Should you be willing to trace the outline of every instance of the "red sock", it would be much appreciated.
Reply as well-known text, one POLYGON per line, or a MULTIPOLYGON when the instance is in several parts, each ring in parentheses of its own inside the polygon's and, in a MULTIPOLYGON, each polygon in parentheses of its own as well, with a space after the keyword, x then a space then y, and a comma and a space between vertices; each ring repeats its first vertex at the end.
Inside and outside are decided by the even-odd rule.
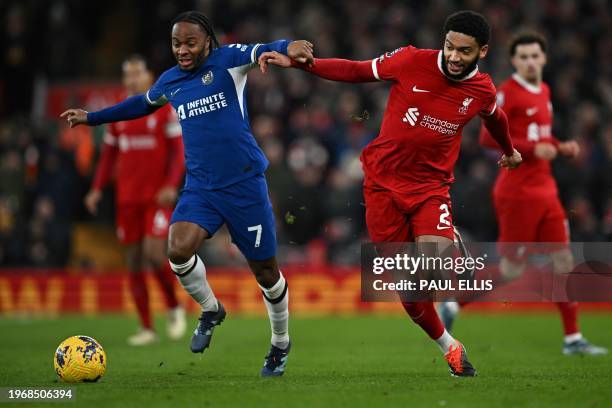
POLYGON ((578 302, 557 302, 556 304, 560 312, 562 320, 565 336, 569 335, 574 334, 579 332, 578 324, 577 320, 578 302))
POLYGON ((432 302, 401 302, 404 308, 413 321, 421 327, 431 338, 435 340, 441 337, 445 329, 436 311, 432 302))
POLYGON ((176 279, 168 263, 164 263, 163 266, 154 270, 155 275, 157 279, 160 284, 163 295, 166 302, 167 307, 171 309, 178 307, 178 301, 175 294, 174 289, 174 283, 176 279))
POLYGON ((145 281, 145 275, 140 271, 136 272, 132 271, 130 273, 130 287, 133 299, 134 299, 139 317, 142 325, 146 329, 152 329, 152 323, 150 310, 148 293, 145 281))

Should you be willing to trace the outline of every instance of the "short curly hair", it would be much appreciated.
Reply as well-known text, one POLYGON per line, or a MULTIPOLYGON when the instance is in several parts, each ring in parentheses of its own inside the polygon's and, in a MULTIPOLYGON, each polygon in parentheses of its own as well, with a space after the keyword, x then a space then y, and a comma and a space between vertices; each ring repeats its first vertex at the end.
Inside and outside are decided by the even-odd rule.
POLYGON ((540 45, 542 52, 546 53, 547 49, 547 42, 545 37, 540 33, 536 31, 528 30, 524 30, 518 32, 513 35, 509 43, 508 50, 511 57, 515 55, 517 46, 519 45, 532 44, 536 43, 540 45))
POLYGON ((489 43, 490 35, 490 26, 485 17, 478 13, 468 10, 464 10, 452 14, 448 16, 444 24, 443 30, 445 35, 450 31, 452 31, 468 35, 474 37, 479 45, 481 47, 489 43))

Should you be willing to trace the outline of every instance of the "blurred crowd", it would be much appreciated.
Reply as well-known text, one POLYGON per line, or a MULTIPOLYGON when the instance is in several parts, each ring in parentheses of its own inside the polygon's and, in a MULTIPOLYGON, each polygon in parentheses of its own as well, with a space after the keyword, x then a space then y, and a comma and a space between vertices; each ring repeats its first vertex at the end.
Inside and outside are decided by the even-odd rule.
MULTIPOLYGON (((81 202, 91 180, 99 142, 91 147, 91 160, 83 164, 78 144, 66 138, 61 123, 45 115, 44 101, 37 98, 49 84, 119 81, 121 60, 135 51, 146 56, 157 74, 173 65, 169 39, 170 20, 181 11, 197 8, 211 17, 221 43, 253 43, 285 38, 311 40, 317 56, 367 60, 408 43, 425 48, 441 48, 443 19, 453 11, 469 8, 487 15, 493 29, 489 55, 479 66, 499 83, 511 74, 506 44, 513 31, 521 27, 535 28, 547 36, 550 48, 545 77, 552 90, 555 113, 554 133, 560 140, 577 139, 583 151, 577 161, 555 160, 554 170, 571 225, 573 241, 600 241, 612 239, 612 11, 607 0, 569 1, 448 1, 414 2, 383 0, 280 2, 236 0, 150 1, 4 0, 0 7, 0 266, 63 266, 70 261, 73 229, 76 223, 99 222, 113 225, 112 209, 94 220, 85 213, 81 202)), ((350 85, 323 81, 301 71, 273 69, 265 76, 254 70, 249 76, 249 111, 253 131, 271 163, 267 176, 278 219, 280 254, 283 262, 358 264, 360 244, 366 237, 359 151, 377 135, 389 88, 387 84, 350 85)), ((497 232, 490 196, 498 153, 484 151, 478 144, 479 121, 473 121, 465 130, 453 189, 454 221, 471 240, 495 241, 497 232)), ((239 258, 229 244, 204 245, 207 258, 214 263, 226 263, 239 258)))

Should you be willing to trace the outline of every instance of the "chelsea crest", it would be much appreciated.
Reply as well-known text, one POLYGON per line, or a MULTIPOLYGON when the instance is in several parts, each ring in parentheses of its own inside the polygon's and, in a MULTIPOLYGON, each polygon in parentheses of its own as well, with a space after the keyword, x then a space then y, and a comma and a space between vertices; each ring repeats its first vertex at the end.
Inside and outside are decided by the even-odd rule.
POLYGON ((212 71, 207 71, 202 77, 202 81, 204 85, 208 85, 212 83, 214 79, 214 76, 212 71))

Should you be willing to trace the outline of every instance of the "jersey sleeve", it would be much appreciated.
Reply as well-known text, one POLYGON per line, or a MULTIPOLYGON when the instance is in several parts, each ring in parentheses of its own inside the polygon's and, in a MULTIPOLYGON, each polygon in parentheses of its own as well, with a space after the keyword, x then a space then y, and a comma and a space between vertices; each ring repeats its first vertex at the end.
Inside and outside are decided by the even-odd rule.
POLYGON ((498 100, 501 99, 503 105, 503 101, 504 95, 502 90, 499 94, 496 90, 495 86, 490 82, 488 91, 484 97, 481 109, 479 113, 482 116, 490 116, 494 114, 497 107, 502 105, 498 105, 498 100))
POLYGON ((397 48, 396 50, 388 52, 375 59, 372 60, 372 69, 374 76, 377 80, 398 80, 401 73, 406 67, 406 64, 412 63, 414 48, 411 46, 397 48))
POLYGON ((288 46, 291 41, 285 40, 280 40, 269 43, 245 44, 232 44, 222 47, 223 53, 227 63, 227 68, 247 66, 251 68, 256 66, 258 57, 264 52, 269 51, 276 51, 286 55, 288 46))
POLYGON ((166 95, 166 82, 169 75, 170 70, 163 73, 158 79, 152 87, 145 93, 145 97, 148 104, 152 106, 162 106, 168 103, 168 99, 166 95))

